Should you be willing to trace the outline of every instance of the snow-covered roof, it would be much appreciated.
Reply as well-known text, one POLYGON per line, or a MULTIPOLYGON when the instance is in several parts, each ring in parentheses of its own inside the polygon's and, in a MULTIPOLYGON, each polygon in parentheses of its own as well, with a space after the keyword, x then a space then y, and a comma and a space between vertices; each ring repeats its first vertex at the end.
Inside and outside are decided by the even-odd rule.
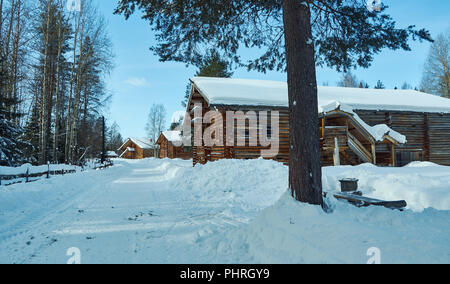
POLYGON ((147 138, 137 138, 133 137, 126 140, 126 142, 118 149, 120 150, 130 141, 135 144, 140 148, 145 150, 150 149, 154 149, 155 147, 155 145, 150 141, 153 139, 147 138))
POLYGON ((108 151, 107 154, 107 156, 112 157, 118 157, 119 156, 116 152, 112 151, 108 151))
POLYGON ((373 126, 370 126, 355 113, 350 106, 341 104, 337 100, 326 105, 321 106, 323 113, 328 113, 337 110, 342 111, 352 116, 356 122, 370 134, 377 142, 381 142, 385 141, 387 136, 395 140, 400 144, 405 144, 407 141, 407 137, 398 132, 392 129, 385 124, 381 124, 373 126))
POLYGON ((173 143, 178 142, 182 142, 182 135, 181 131, 166 131, 161 134, 164 135, 169 142, 173 143))
MULTIPOLYGON (((329 105, 334 102, 348 106, 353 110, 380 110, 403 111, 442 113, 450 113, 450 99, 440 97, 412 90, 399 90, 350 88, 336 87, 326 87, 318 86, 319 113, 325 112, 323 107, 329 105)), ((286 82, 254 80, 240 79, 216 78, 196 77, 191 79, 203 97, 207 100, 210 105, 227 105, 260 106, 288 107, 288 91, 286 82)))

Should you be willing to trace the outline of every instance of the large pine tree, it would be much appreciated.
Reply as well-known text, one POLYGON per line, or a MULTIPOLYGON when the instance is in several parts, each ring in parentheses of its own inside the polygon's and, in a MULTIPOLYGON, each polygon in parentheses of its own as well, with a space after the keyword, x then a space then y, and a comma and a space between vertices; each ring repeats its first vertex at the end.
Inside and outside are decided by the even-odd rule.
MULTIPOLYGON (((218 52, 218 51, 213 49, 207 52, 206 56, 200 61, 199 65, 199 69, 194 76, 199 77, 209 77, 226 78, 230 78, 234 74, 230 70, 229 62, 222 58, 218 52)), ((189 83, 186 89, 186 93, 181 106, 186 107, 191 91, 191 83, 189 83)))
POLYGON ((290 115, 290 188, 294 197, 299 201, 322 205, 322 182, 317 108, 318 100, 317 95, 316 64, 324 64, 346 71, 349 67, 356 66, 368 67, 374 56, 384 48, 410 50, 408 43, 409 38, 431 40, 428 32, 424 30, 416 30, 413 25, 405 28, 397 28, 393 19, 385 13, 387 7, 383 5, 374 8, 367 0, 283 0, 261 1, 248 0, 230 1, 204 0, 120 0, 115 13, 124 14, 127 19, 137 9, 144 11, 143 18, 149 21, 159 43, 151 49, 164 61, 171 60, 196 64, 201 56, 199 50, 206 46, 215 46, 236 63, 258 71, 276 70, 287 71, 290 115), (256 53, 262 50, 262 55, 253 60, 245 61, 239 55, 241 47, 252 48, 256 53))
POLYGON ((19 102, 16 98, 6 97, 5 86, 7 86, 8 74, 5 62, 6 62, 6 56, 2 49, 0 49, 0 166, 15 166, 25 161, 24 156, 21 150, 26 144, 21 141, 20 137, 23 133, 23 129, 13 123, 14 119, 21 116, 21 114, 14 111, 15 107, 19 102))
POLYGON ((19 139, 23 132, 23 131, 20 127, 16 126, 9 120, 5 118, 4 114, 0 114, 0 166, 15 166, 19 165, 25 161, 24 155, 20 149, 24 147, 24 143, 19 139))
POLYGON ((33 164, 37 163, 39 158, 40 148, 40 142, 39 135, 40 131, 39 114, 39 103, 35 102, 32 102, 31 113, 26 123, 23 138, 30 146, 25 149, 24 150, 25 157, 33 164))
POLYGON ((20 114, 12 112, 11 111, 18 102, 15 99, 2 97, 0 100, 0 166, 16 166, 24 162, 25 160, 23 152, 21 151, 27 144, 21 141, 21 137, 23 133, 23 129, 13 123, 13 119, 20 116, 20 114))

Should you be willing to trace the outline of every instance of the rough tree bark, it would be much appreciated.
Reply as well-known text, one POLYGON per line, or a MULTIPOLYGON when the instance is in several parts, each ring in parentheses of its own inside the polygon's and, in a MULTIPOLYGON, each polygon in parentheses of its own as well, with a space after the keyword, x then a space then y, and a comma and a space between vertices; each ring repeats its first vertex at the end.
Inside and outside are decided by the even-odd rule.
POLYGON ((0 42, 2 41, 2 37, 3 21, 3 0, 0 0, 0 42))
POLYGON ((72 115, 71 111, 72 107, 72 103, 75 75, 76 58, 77 58, 76 54, 78 39, 81 17, 81 11, 78 16, 78 21, 75 15, 75 30, 73 46, 73 59, 70 78, 70 89, 69 94, 67 111, 68 111, 66 119, 65 148, 65 159, 66 163, 71 162, 71 153, 70 136, 71 138, 70 130, 72 115))
MULTIPOLYGON (((11 90, 11 98, 18 102, 17 85, 18 87, 18 70, 19 50, 19 46, 21 35, 21 28, 20 24, 21 18, 21 0, 17 0, 16 19, 16 25, 13 43, 12 58, 10 76, 11 80, 10 84, 12 89, 11 90)), ((18 105, 14 103, 12 111, 15 115, 18 110, 18 105)), ((17 117, 13 117, 13 120, 16 125, 20 125, 19 117, 15 116, 17 117)))
POLYGON ((78 135, 77 134, 79 119, 80 109, 80 105, 82 86, 82 82, 84 63, 84 41, 85 21, 83 20, 82 22, 80 36, 79 53, 78 64, 76 73, 75 78, 76 82, 75 87, 75 93, 73 105, 72 116, 72 122, 70 130, 70 155, 72 163, 76 160, 77 150, 76 152, 77 146, 77 139, 78 135))
POLYGON ((299 201, 316 205, 323 205, 322 193, 320 147, 318 111, 317 85, 315 64, 314 47, 311 26, 311 14, 309 5, 310 1, 283 0, 283 15, 287 66, 290 120, 290 139, 289 182, 293 197, 299 201))
POLYGON ((48 58, 49 46, 50 12, 50 8, 53 0, 49 0, 47 4, 47 17, 46 30, 43 26, 44 35, 45 33, 44 54, 44 64, 42 88, 41 107, 41 124, 40 137, 41 151, 39 160, 40 164, 46 164, 47 160, 47 148, 48 144, 47 129, 48 126, 46 116, 47 110, 48 96, 47 91, 48 93, 48 83, 47 79, 48 73, 48 58))
POLYGON ((4 58, 3 31, 3 0, 0 0, 0 61, 0 108, 3 104, 4 88, 3 83, 4 79, 3 75, 4 63, 4 58))
POLYGON ((55 100, 54 123, 53 151, 53 159, 55 164, 59 162, 58 152, 59 154, 58 147, 60 131, 59 125, 60 123, 60 95, 59 97, 60 89, 60 84, 61 84, 60 80, 61 74, 60 70, 61 60, 65 34, 63 34, 62 20, 63 16, 62 11, 64 10, 61 3, 60 12, 58 18, 58 52, 56 62, 56 81, 55 100))
MULTIPOLYGON (((10 12, 10 16, 8 25, 8 29, 6 37, 6 42, 4 43, 5 53, 4 52, 5 60, 5 67, 8 73, 6 76, 5 84, 7 85, 3 87, 7 90, 5 92, 5 96, 7 99, 11 99, 11 89, 12 91, 11 82, 11 74, 10 76, 11 66, 10 67, 11 61, 10 51, 11 41, 11 37, 13 33, 13 29, 15 10, 16 4, 15 0, 12 0, 11 3, 10 12)), ((7 118, 10 119, 9 114, 10 116, 11 110, 10 105, 8 105, 6 111, 7 109, 7 118)))

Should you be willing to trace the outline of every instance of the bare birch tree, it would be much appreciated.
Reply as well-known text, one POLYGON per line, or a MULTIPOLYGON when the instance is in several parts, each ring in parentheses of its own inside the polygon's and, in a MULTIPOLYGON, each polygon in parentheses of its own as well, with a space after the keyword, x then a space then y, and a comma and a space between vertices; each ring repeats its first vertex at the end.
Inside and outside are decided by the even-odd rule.
POLYGON ((154 142, 156 141, 163 130, 166 123, 166 116, 167 114, 164 105, 158 104, 153 104, 151 108, 148 116, 148 120, 146 126, 146 130, 148 134, 148 135, 152 140, 154 142))
POLYGON ((24 139, 34 147, 25 151, 30 162, 43 164, 48 161, 59 162, 68 162, 79 161, 81 152, 86 153, 86 157, 96 156, 95 151, 87 151, 87 149, 98 149, 89 144, 98 143, 98 120, 108 103, 109 96, 105 87, 105 78, 113 67, 112 46, 106 29, 107 25, 95 6, 93 0, 83 0, 81 11, 70 11, 66 8, 67 0, 0 0, 0 99, 1 111, 11 123, 25 126, 24 139))
POLYGON ((423 77, 421 85, 421 89, 427 92, 444 97, 450 98, 450 30, 448 30, 446 34, 442 34, 438 35, 431 47, 428 57, 425 64, 423 77))

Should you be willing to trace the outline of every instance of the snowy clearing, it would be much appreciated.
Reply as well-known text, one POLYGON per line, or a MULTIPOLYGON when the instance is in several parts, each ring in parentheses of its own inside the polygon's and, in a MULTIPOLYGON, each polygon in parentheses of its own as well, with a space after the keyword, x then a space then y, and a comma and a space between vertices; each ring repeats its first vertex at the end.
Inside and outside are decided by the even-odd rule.
POLYGON ((81 251, 81 263, 367 263, 367 250, 372 247, 380 248, 382 263, 450 263, 450 188, 450 168, 427 163, 416 163, 404 168, 379 168, 368 165, 324 168, 324 189, 330 192, 339 190, 339 179, 348 177, 359 178, 361 189, 367 196, 384 199, 406 199, 410 208, 404 212, 394 211, 383 208, 357 208, 333 199, 328 200, 334 208, 333 214, 326 214, 319 208, 294 202, 287 193, 288 168, 277 162, 260 160, 245 161, 225 160, 192 168, 192 161, 147 159, 138 161, 117 160, 114 167, 100 171, 90 171, 38 181, 32 184, 21 184, 0 188, 0 263, 67 263, 67 249, 75 247, 81 251))

